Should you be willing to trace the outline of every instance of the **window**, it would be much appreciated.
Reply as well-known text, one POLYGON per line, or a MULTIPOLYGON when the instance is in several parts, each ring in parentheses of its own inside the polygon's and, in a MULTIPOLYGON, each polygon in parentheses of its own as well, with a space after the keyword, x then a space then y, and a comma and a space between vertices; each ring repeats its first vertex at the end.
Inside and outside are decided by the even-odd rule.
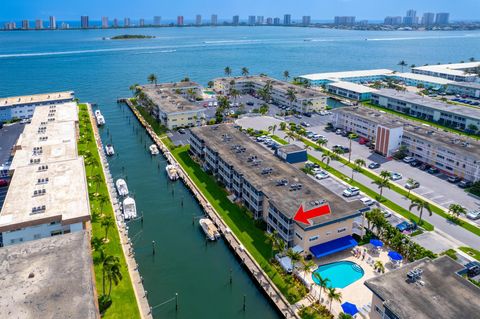
POLYGON ((346 231, 346 227, 342 227, 344 228, 340 228, 336 231, 339 233, 346 231))
POLYGON ((295 234, 300 240, 303 240, 302 236, 300 236, 296 231, 295 234))
POLYGON ((314 237, 310 237, 309 240, 310 242, 313 241, 317 240, 319 237, 320 236, 312 236, 314 237))

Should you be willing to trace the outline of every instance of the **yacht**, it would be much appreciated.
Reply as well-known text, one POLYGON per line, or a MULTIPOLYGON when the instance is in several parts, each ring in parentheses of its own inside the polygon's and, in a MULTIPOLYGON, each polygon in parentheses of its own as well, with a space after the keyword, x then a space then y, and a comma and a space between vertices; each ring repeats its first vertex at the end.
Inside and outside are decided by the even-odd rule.
POLYGON ((220 234, 217 228, 210 219, 206 218, 199 219, 199 223, 203 230, 209 240, 214 241, 220 238, 220 234))
POLYGON ((96 120, 98 126, 101 126, 105 124, 105 119, 103 115, 101 114, 100 110, 97 110, 94 112, 96 120))
POLYGON ((105 151, 107 156, 113 156, 115 153, 114 149, 112 144, 107 144, 105 147, 105 151))
POLYGON ((170 180, 174 181, 178 179, 179 177, 176 165, 175 165, 170 164, 166 166, 166 171, 168 176, 170 180))
POLYGON ((158 145, 152 144, 149 148, 151 155, 157 155, 159 154, 159 150, 157 146, 158 145))
POLYGON ((124 179, 118 179, 116 182, 116 187, 117 191, 120 196, 127 196, 129 193, 127 185, 124 179))
POLYGON ((125 220, 129 220, 133 219, 137 217, 137 213, 135 200, 131 197, 129 197, 127 196, 123 201, 122 208, 123 206, 123 212, 124 218, 125 220))

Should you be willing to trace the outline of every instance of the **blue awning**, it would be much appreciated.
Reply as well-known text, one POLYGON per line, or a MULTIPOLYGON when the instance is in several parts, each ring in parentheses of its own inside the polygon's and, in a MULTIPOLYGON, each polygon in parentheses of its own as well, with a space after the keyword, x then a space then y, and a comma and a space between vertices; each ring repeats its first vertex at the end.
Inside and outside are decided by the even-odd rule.
POLYGON ((356 241, 352 236, 348 235, 348 236, 343 237, 324 243, 314 246, 310 247, 310 251, 316 258, 320 258, 338 252, 348 249, 352 248, 358 245, 356 241))

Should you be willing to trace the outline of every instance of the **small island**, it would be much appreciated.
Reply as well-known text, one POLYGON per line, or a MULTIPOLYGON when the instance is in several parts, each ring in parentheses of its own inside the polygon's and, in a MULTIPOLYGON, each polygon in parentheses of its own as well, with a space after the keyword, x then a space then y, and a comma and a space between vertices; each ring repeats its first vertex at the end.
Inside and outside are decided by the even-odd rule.
POLYGON ((123 34, 125 35, 120 35, 109 38, 112 40, 123 40, 140 39, 148 39, 155 38, 155 36, 143 35, 137 35, 123 34))

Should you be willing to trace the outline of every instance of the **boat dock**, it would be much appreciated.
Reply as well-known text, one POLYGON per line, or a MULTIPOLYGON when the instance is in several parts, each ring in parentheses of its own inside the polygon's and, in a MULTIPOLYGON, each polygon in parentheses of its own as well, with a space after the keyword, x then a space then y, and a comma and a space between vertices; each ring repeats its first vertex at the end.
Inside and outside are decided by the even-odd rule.
POLYGON ((95 117, 91 105, 87 104, 90 120, 92 127, 100 158, 100 162, 102 167, 110 199, 115 216, 115 220, 120 237, 120 241, 126 261, 129 274, 137 301, 141 318, 148 319, 153 319, 148 301, 146 292, 144 289, 141 277, 138 270, 138 266, 135 260, 133 252, 133 245, 128 237, 128 233, 126 229, 126 225, 124 221, 120 207, 120 204, 117 199, 116 190, 113 179, 110 173, 108 161, 103 151, 104 147, 100 137, 98 128, 95 121, 95 117))
POLYGON ((229 228, 212 205, 195 184, 170 152, 167 147, 163 142, 156 134, 151 126, 142 116, 129 99, 119 99, 119 101, 126 103, 144 128, 163 154, 169 163, 177 166, 179 176, 195 197, 203 209, 205 213, 212 221, 224 238, 230 248, 248 271, 251 276, 269 299, 276 307, 279 312, 286 318, 300 318, 297 314, 294 307, 287 300, 280 291, 266 274, 254 258, 244 247, 241 242, 229 228))

